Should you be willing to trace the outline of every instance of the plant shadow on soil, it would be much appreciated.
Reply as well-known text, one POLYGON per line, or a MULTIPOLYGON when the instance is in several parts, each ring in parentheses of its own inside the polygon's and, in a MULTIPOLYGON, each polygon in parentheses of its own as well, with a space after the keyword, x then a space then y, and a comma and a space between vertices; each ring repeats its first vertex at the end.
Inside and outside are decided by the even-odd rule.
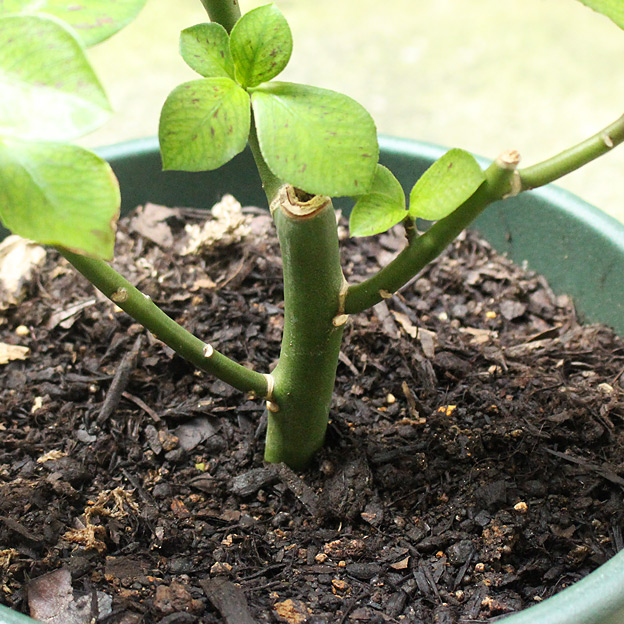
MULTIPOLYGON (((30 358, 4 365, 0 395, 0 546, 1 602, 26 613, 29 580, 56 570, 69 570, 76 595, 98 590, 113 598, 98 620, 106 623, 414 622, 446 624, 490 619, 530 606, 585 576, 623 547, 624 413, 620 375, 624 365, 624 343, 607 328, 579 325, 569 299, 554 295, 543 278, 519 269, 469 232, 398 295, 349 321, 341 356, 327 446, 305 474, 262 463, 263 405, 196 371, 99 295, 52 251, 30 287, 29 299, 0 319, 0 342, 29 346, 30 358), (25 324, 31 333, 20 337, 14 331, 25 324), (126 368, 125 386, 119 382, 121 362, 126 368)), ((265 372, 278 358, 282 319, 281 263, 269 216, 251 208, 245 241, 214 245, 200 254, 178 255, 186 237, 183 222, 204 220, 206 212, 179 209, 160 220, 158 236, 133 221, 121 225, 115 264, 119 270, 184 326, 230 356, 265 372)), ((399 230, 375 238, 343 241, 343 262, 348 279, 354 282, 387 261, 404 243, 399 230)))

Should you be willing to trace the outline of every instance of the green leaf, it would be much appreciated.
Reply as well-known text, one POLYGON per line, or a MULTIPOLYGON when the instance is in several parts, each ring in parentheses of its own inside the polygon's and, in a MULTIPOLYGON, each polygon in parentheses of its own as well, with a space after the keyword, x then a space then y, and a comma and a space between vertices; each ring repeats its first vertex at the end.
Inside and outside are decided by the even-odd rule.
POLYGON ((351 236, 357 237, 362 236, 369 236, 384 232, 404 219, 407 215, 405 196, 401 185, 389 169, 378 164, 372 186, 369 192, 365 195, 358 197, 350 216, 349 225, 351 236))
POLYGON ((290 28, 284 16, 274 4, 269 4, 257 8, 243 15, 233 27, 230 37, 230 47, 236 70, 236 76, 239 83, 245 87, 253 87, 270 80, 279 74, 286 66, 291 56, 293 43, 290 28))
POLYGON ((168 97, 163 107, 160 120, 159 135, 164 170, 172 170, 199 171, 217 169, 243 150, 246 145, 250 128, 250 114, 249 95, 231 79, 220 77, 197 80, 185 83, 174 89, 168 97))
POLYGON ((31 15, 13 15, 0 18, 0 125, 0 134, 19 136, 24 139, 63 140, 80 136, 100 126, 110 114, 110 108, 106 95, 86 57, 83 47, 72 32, 55 18, 31 15))
POLYGON ((89 46, 104 40, 121 29, 133 20, 145 4, 146 0, 85 0, 79 1, 57 0, 0 0, 0 14, 24 12, 33 13, 43 13, 52 15, 66 22, 75 29, 84 44, 89 46))
POLYGON ((410 194, 410 205, 409 212, 412 217, 418 217, 428 220, 440 220, 455 210, 474 193, 485 180, 485 176, 474 157, 467 152, 459 149, 452 149, 430 166, 416 183, 410 194))
POLYGON ((624 3, 620 0, 579 0, 583 4, 604 15, 611 19, 616 24, 621 28, 624 29, 624 3))
POLYGON ((180 39, 180 52, 185 62, 195 71, 205 77, 226 77, 234 79, 235 75, 233 63, 229 47, 229 36, 226 30, 219 23, 204 23, 193 26, 182 31, 180 39))
POLYGON ((357 102, 342 94, 310 86, 276 82, 253 89, 252 101, 261 151, 271 171, 279 178, 309 193, 336 196, 354 196, 367 193, 371 187, 379 154, 375 125, 368 112, 357 102))
POLYGON ((60 245, 73 251, 105 259, 112 258, 114 245, 115 225, 119 213, 120 199, 118 183, 108 163, 95 154, 81 147, 60 143, 31 142, 6 137, 0 139, 0 218, 5 226, 17 234, 43 244, 60 245))

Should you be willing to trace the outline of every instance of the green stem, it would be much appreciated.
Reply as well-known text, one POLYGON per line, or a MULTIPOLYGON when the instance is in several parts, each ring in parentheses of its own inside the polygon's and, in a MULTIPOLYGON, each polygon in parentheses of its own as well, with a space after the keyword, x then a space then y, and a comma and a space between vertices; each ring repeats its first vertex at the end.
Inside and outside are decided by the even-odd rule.
POLYGON ((579 168, 610 151, 624 141, 624 115, 617 120, 590 138, 574 146, 547 160, 519 171, 522 185, 521 190, 529 190, 550 183, 579 168))
POLYGON ((382 293, 394 293, 444 250, 448 244, 480 214, 488 205, 509 195, 514 195, 552 182, 610 151, 624 141, 624 115, 616 121, 588 139, 543 162, 516 172, 505 159, 505 154, 492 164, 486 172, 486 182, 466 202, 450 215, 434 224, 426 233, 414 240, 390 263, 369 279, 348 289, 345 308, 347 313, 361 312, 382 300, 382 293))
POLYGON ((63 248, 58 248, 59 252, 84 276, 107 297, 180 355, 200 369, 216 376, 225 382, 242 391, 250 391, 259 396, 267 396, 268 388, 268 380, 265 375, 251 370, 236 363, 188 332, 156 306, 151 300, 132 285, 105 262, 75 254, 63 248))
POLYGON ((241 15, 240 7, 237 0, 201 0, 212 22, 220 23, 229 33, 241 15))
POLYGON ((272 205, 283 258, 285 315, 282 345, 279 362, 273 373, 275 381, 274 397, 280 411, 272 411, 270 402, 265 454, 265 460, 271 462, 284 462, 295 469, 303 468, 323 445, 334 386, 339 353, 346 316, 340 314, 340 295, 344 280, 341 269, 335 213, 330 198, 317 196, 306 202, 298 200, 293 187, 283 186, 272 205))
POLYGON ((284 183, 284 182, 275 176, 270 169, 263 157, 260 149, 254 117, 252 112, 250 133, 248 139, 249 145, 253 155, 262 183, 263 189, 270 205, 277 194, 279 189, 284 183))
POLYGON ((345 313, 352 314, 365 310, 379 302, 389 293, 394 293, 443 251, 453 239, 457 237, 488 205, 512 192, 512 182, 520 156, 515 152, 509 152, 500 156, 485 172, 486 180, 473 195, 451 214, 437 222, 419 237, 412 239, 411 243, 393 260, 372 277, 361 283, 349 286, 345 304, 345 313))

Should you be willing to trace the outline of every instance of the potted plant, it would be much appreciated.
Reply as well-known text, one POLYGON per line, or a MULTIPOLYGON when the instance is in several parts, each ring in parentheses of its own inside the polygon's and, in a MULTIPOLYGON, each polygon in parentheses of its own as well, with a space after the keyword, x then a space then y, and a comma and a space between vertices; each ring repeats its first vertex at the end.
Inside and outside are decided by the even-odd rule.
MULTIPOLYGON (((607 152, 624 140, 624 119, 618 120, 583 143, 533 167, 518 170, 519 154, 510 150, 483 169, 471 155, 461 150, 446 151, 389 140, 378 145, 374 124, 364 109, 346 96, 307 86, 272 81, 287 64, 293 44, 286 20, 274 4, 261 7, 241 16, 236 2, 202 0, 213 22, 183 30, 180 49, 186 62, 203 77, 174 89, 161 115, 160 150, 165 170, 213 171, 202 177, 160 171, 160 157, 153 142, 103 151, 104 159, 67 144, 35 142, 43 131, 47 139, 63 138, 98 124, 105 101, 86 63, 77 36, 55 17, 11 13, 3 17, 4 50, 12 50, 15 39, 25 44, 15 55, 33 51, 42 34, 52 37, 67 59, 78 60, 75 81, 59 91, 80 92, 79 106, 60 122, 44 118, 36 123, 15 111, 5 124, 14 130, 1 140, 2 221, 11 230, 35 241, 53 245, 104 294, 187 360, 240 390, 265 398, 268 420, 265 460, 302 470, 323 445, 344 326, 350 317, 392 296, 478 217, 477 226, 517 257, 553 270, 553 283, 574 293, 589 317, 622 329, 622 298, 615 270, 604 270, 604 280, 590 280, 593 290, 569 278, 571 265, 596 273, 584 257, 569 254, 569 244, 545 254, 536 239, 551 240, 530 218, 531 211, 552 210, 579 246, 597 248, 615 264, 622 265, 622 235, 613 223, 562 193, 549 190, 533 193, 525 203, 523 192, 547 184, 607 152), (209 344, 189 334, 102 260, 111 257, 119 195, 107 159, 120 182, 126 209, 146 201, 202 205, 197 189, 209 186, 225 191, 235 187, 243 200, 259 201, 257 179, 246 189, 230 182, 250 167, 253 158, 277 228, 284 260, 285 316, 282 352, 277 368, 262 374, 235 363, 209 344), (403 222, 408 242, 404 250, 378 273, 358 284, 346 284, 339 262, 335 216, 330 196, 355 198, 349 224, 353 236, 370 236, 403 222), (79 172, 85 178, 79 194, 65 183, 79 172), (436 222, 423 233, 416 230, 416 218, 436 222), (502 199, 504 208, 488 218, 487 206, 502 199), (46 219, 32 218, 33 205, 48 212, 46 219), (608 303, 596 306, 598 289, 608 303), (81 215, 64 222, 58 215, 81 215), (514 223, 522 205, 522 224, 514 223), (88 206, 88 212, 76 212, 80 204, 88 206), (408 207, 403 188, 410 189, 408 207)), ((622 618, 624 562, 621 554, 571 589, 526 612, 508 617, 508 622, 567 622, 612 624, 622 618)), ((615 2, 588 3, 622 25, 615 2)), ((119 27, 143 3, 135 1, 130 12, 116 20, 119 27)), ((11 613, 5 621, 29 621, 11 613)), ((59 77, 46 75, 51 84, 59 77)))

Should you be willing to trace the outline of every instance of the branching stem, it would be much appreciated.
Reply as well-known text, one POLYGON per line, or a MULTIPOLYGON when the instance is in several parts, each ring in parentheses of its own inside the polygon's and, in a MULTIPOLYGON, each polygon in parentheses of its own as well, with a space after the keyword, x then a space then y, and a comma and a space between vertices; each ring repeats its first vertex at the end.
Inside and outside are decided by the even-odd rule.
POLYGON ((241 391, 252 392, 259 396, 268 396, 269 384, 265 375, 251 370, 231 360, 183 328, 160 309, 152 300, 137 289, 105 262, 73 253, 65 249, 59 248, 60 253, 99 290, 112 301, 181 356, 202 370, 215 376, 241 391))
POLYGON ((590 138, 541 163, 518 171, 515 167, 519 159, 514 151, 504 154, 486 170, 486 182, 462 205, 447 217, 437 222, 421 236, 410 241, 408 245, 397 257, 368 280, 350 287, 347 295, 345 312, 350 313, 360 312, 378 303, 386 293, 396 292, 423 268, 443 251, 450 242, 464 229, 491 203, 552 182, 610 151, 624 140, 624 115, 590 138))
POLYGON ((519 161, 519 157, 516 152, 507 152, 500 156, 485 172, 486 180, 473 195, 451 214, 437 222, 419 237, 413 238, 410 244, 392 261, 373 276, 361 283, 352 285, 348 288, 344 311, 348 314, 358 313, 371 307, 386 297, 388 293, 394 293, 443 251, 454 238, 470 224, 489 204, 511 193, 513 186, 512 181, 516 175, 516 166, 519 161))

